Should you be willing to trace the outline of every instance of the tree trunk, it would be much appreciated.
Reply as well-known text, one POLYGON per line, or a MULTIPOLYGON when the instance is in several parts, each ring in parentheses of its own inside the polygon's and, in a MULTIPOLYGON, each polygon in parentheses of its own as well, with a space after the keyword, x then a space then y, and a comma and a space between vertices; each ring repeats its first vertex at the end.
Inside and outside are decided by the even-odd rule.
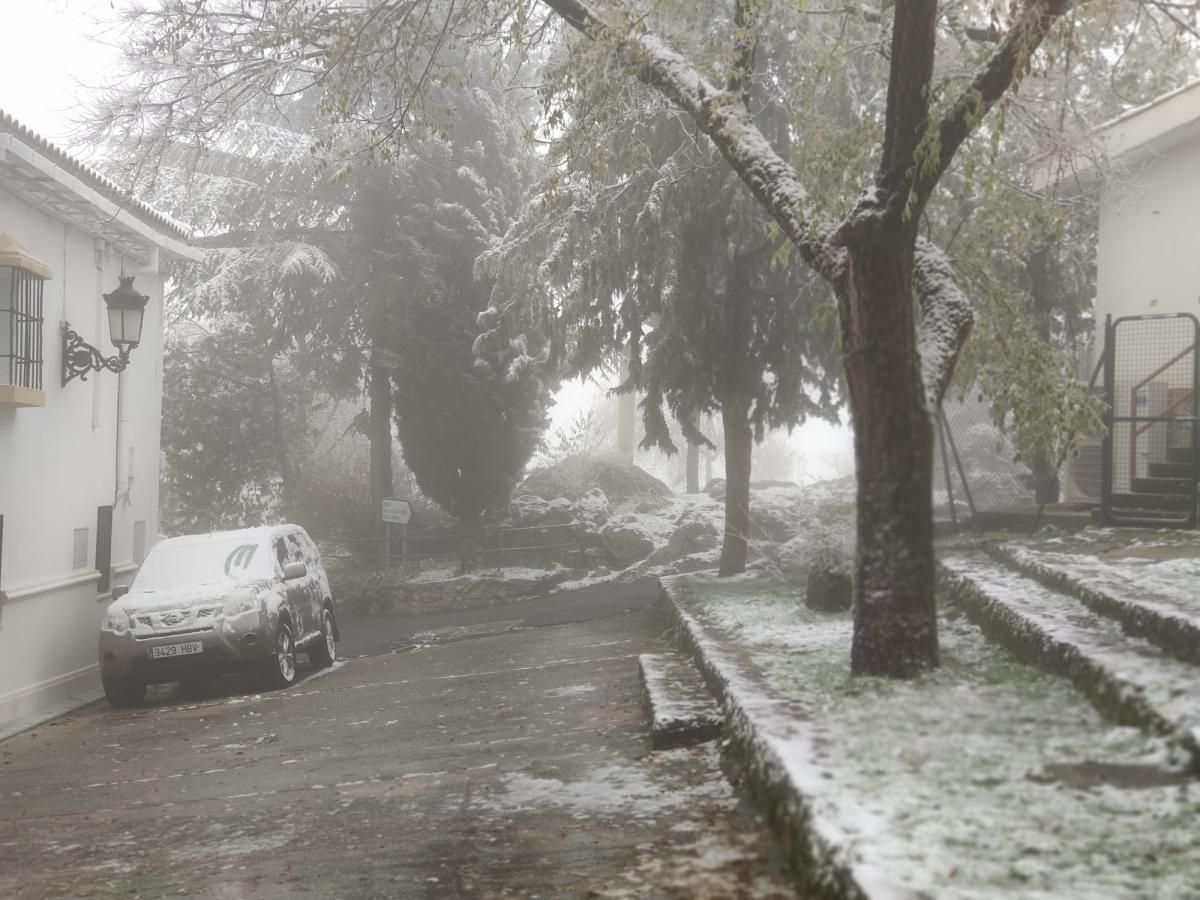
MULTIPOLYGON (((1053 244, 1052 239, 1031 253, 1027 261, 1027 269, 1032 300, 1032 309, 1039 340, 1048 347, 1051 343, 1051 325, 1054 308, 1054 274, 1052 268, 1051 252, 1053 244)), ((1034 450, 1030 463, 1035 492, 1035 501, 1040 504, 1055 503, 1060 499, 1060 487, 1055 462, 1042 446, 1034 450)))
POLYGON ((753 436, 749 420, 752 397, 748 352, 752 330, 751 305, 747 297, 746 273, 741 259, 735 256, 731 262, 723 300, 723 310, 719 383, 724 441, 726 480, 725 509, 725 530, 719 569, 719 577, 742 573, 745 569, 749 531, 749 487, 751 474, 753 436))
MULTIPOLYGON (((636 442, 636 395, 633 391, 617 395, 617 450, 622 460, 628 465, 633 465, 636 442)), ((619 380, 623 383, 630 377, 629 356, 631 350, 627 349, 622 360, 619 380)))
POLYGON ((281 480, 281 510, 285 520, 294 514, 294 484, 287 443, 284 437, 284 412, 282 408, 282 400, 274 366, 274 358, 268 350, 267 372, 271 398, 272 425, 275 439, 273 443, 276 457, 276 462, 281 480))
POLYGON ((482 535, 482 519, 478 510, 460 515, 459 523, 461 532, 460 574, 466 574, 475 570, 478 565, 480 544, 482 535))
POLYGON ((699 470, 700 444, 693 441, 688 441, 686 457, 686 493, 695 494, 700 491, 699 480, 699 470))
POLYGON ((393 496, 394 489, 392 459, 392 399, 390 374, 386 367, 373 363, 369 370, 369 403, 370 479, 370 508, 368 512, 368 532, 371 538, 372 557, 377 564, 382 564, 385 533, 385 526, 381 519, 382 500, 393 496))
POLYGON ((725 446, 725 471, 726 479, 724 536, 718 575, 722 577, 744 572, 747 558, 747 539, 749 532, 749 496, 753 435, 747 420, 747 409, 730 405, 722 407, 722 417, 725 446))
POLYGON ((913 236, 908 224, 891 221, 867 225, 849 244, 849 269, 841 301, 847 314, 842 316, 845 369, 854 427, 857 474, 857 554, 854 587, 854 631, 851 656, 852 674, 911 677, 938 664, 932 501, 933 434, 916 347, 912 288, 913 236))

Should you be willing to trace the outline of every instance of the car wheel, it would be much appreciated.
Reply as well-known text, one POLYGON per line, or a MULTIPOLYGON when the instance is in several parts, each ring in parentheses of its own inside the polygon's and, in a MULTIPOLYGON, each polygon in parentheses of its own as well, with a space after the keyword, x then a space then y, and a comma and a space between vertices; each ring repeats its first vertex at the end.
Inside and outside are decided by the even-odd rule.
POLYGON ((311 645, 308 653, 310 661, 315 669, 323 669, 332 665, 336 658, 336 651, 335 628, 332 610, 327 608, 323 610, 321 626, 321 633, 311 645))
POLYGON ((142 682, 129 677, 111 676, 102 676, 102 683, 104 694, 112 706, 117 709, 123 709, 136 707, 142 704, 145 697, 146 685, 142 682))
POLYGON ((296 681, 296 650, 292 631, 287 622, 280 621, 277 627, 272 654, 266 665, 266 678, 270 687, 280 689, 288 687, 296 681))

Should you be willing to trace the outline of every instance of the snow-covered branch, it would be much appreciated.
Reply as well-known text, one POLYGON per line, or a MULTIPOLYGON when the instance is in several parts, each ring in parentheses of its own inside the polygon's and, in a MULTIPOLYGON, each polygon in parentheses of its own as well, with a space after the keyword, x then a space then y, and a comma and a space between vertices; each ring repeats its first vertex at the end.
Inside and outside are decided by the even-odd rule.
POLYGON ((1071 0, 1023 0, 1013 22, 987 62, 939 122, 931 127, 936 130, 936 142, 927 145, 932 149, 929 159, 918 159, 913 184, 913 194, 917 201, 917 209, 923 207, 941 177, 949 167, 958 149, 996 102, 1024 76, 1034 53, 1043 41, 1053 25, 1070 8, 1071 0))
POLYGON ((939 407, 952 377, 959 354, 974 325, 974 313, 966 296, 957 285, 950 260, 941 249, 922 238, 918 240, 914 257, 914 285, 922 312, 917 344, 928 407, 932 413, 939 407))
POLYGON ((832 229, 831 224, 817 221, 809 208, 808 195, 795 169, 775 152, 749 115, 740 94, 716 88, 692 64, 653 35, 639 30, 624 33, 604 22, 579 0, 541 0, 569 24, 592 39, 610 42, 632 74, 656 89, 690 115, 698 127, 710 139, 796 247, 802 259, 829 281, 836 281, 842 273, 844 252, 827 241, 832 229))

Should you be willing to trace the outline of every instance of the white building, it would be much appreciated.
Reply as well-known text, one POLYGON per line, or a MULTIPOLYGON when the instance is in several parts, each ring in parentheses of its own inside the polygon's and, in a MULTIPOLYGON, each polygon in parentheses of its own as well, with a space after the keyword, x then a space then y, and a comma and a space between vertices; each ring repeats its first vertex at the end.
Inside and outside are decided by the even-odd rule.
POLYGON ((1100 126, 1094 134, 1107 171, 1091 167, 1076 176, 1085 184, 1095 184, 1101 175, 1094 363, 1103 357, 1113 416, 1108 443, 1108 474, 1100 468, 1102 445, 1098 442, 1070 469, 1066 483, 1069 496, 1097 499, 1107 481, 1114 522, 1195 521, 1195 490, 1182 482, 1194 480, 1193 419, 1197 409, 1196 383, 1200 375, 1196 346, 1200 320, 1200 82, 1193 82, 1100 126), (1116 324, 1106 333, 1106 320, 1116 324))
MULTIPOLYGON (((163 279, 158 265, 169 258, 197 258, 181 225, 141 203, 123 198, 119 187, 0 112, 0 733, 59 707, 100 696, 96 649, 98 625, 115 584, 127 583, 157 534, 162 381, 163 279), (134 291, 149 297, 140 344, 131 351, 125 371, 91 371, 64 382, 66 324, 105 358, 116 357, 103 295, 117 290, 121 275, 135 275, 134 291)), ((75 354, 89 361, 87 349, 75 354)))
POLYGON ((1132 110, 1098 128, 1096 136, 1113 170, 1102 191, 1098 259, 1096 316, 1100 324, 1109 313, 1114 317, 1148 314, 1181 313, 1200 315, 1200 253, 1196 244, 1200 233, 1200 80, 1132 110))

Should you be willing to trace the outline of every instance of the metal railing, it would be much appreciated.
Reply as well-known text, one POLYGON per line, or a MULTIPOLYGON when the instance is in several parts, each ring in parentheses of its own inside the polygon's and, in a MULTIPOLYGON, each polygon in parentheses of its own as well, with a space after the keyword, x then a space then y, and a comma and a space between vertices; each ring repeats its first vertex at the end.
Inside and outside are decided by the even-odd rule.
POLYGON ((1137 450, 1138 437, 1163 418, 1172 418, 1168 415, 1193 396, 1192 390, 1175 400, 1140 427, 1136 427, 1138 401, 1141 390, 1159 376, 1163 374, 1186 357, 1194 353, 1194 345, 1183 350, 1132 386, 1130 392, 1130 407, 1134 427, 1131 428, 1130 447, 1130 479, 1136 477, 1137 450))
POLYGON ((1200 339, 1200 320, 1188 313, 1119 317, 1105 319, 1104 366, 1105 423, 1101 483, 1101 506, 1105 522, 1113 524, 1197 525, 1197 482, 1200 476, 1200 412, 1196 407, 1200 377, 1200 353, 1195 352, 1200 339), (1188 489, 1177 503, 1159 504, 1143 495, 1149 488, 1139 484, 1139 461, 1145 456, 1148 474, 1154 474, 1154 464, 1169 462, 1172 449, 1188 449, 1187 459, 1188 489), (1149 390, 1162 376, 1190 357, 1191 372, 1171 376, 1155 391, 1149 390), (1158 442, 1151 440, 1149 450, 1139 447, 1144 435, 1157 425, 1167 431, 1158 442), (1172 437, 1180 426, 1187 429, 1187 443, 1175 448, 1172 437), (1126 410, 1124 384, 1130 384, 1126 410), (1128 451, 1128 463, 1119 456, 1128 451), (1130 431, 1127 442, 1123 434, 1124 428, 1130 431), (1146 412, 1139 412, 1144 401, 1146 412))

